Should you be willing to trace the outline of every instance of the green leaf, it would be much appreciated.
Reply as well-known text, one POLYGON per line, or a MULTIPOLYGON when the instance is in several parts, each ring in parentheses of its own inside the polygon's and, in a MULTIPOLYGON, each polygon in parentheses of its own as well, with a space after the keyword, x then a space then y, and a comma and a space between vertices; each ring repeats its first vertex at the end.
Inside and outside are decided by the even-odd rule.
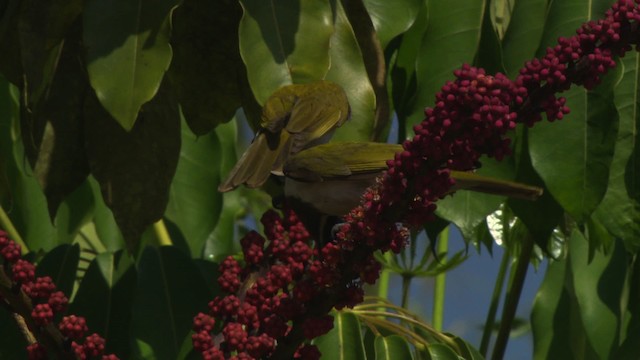
POLYGON ((586 220, 598 205, 604 196, 608 185, 609 169, 613 154, 618 124, 618 116, 614 106, 612 92, 605 86, 601 85, 595 91, 587 92, 579 87, 566 92, 567 102, 572 111, 562 120, 554 123, 542 122, 530 129, 529 148, 532 164, 553 196, 563 208, 577 220, 581 222, 586 220))
POLYGON ((593 216, 606 227, 609 232, 622 240, 629 251, 636 252, 640 247, 640 156, 638 152, 640 148, 640 116, 637 110, 638 98, 638 75, 640 68, 640 55, 636 52, 631 52, 625 57, 619 60, 624 67, 623 77, 614 90, 616 106, 620 115, 620 123, 614 156, 612 161, 608 187, 604 198, 594 213, 593 216))
POLYGON ((170 13, 180 1, 174 0, 151 1, 147 0, 88 0, 84 5, 83 17, 84 33, 84 45, 86 49, 87 68, 90 82, 100 102, 111 116, 127 131, 132 130, 142 105, 150 101, 158 91, 165 73, 171 61, 172 51, 169 43, 170 31, 170 13))
POLYGON ((89 266, 79 287, 73 302, 70 307, 70 312, 85 317, 89 328, 106 338, 106 352, 113 352, 121 358, 128 358, 131 350, 131 339, 130 326, 132 314, 132 306, 134 291, 136 287, 136 272, 130 257, 122 251, 115 253, 107 252, 99 254, 89 266))
POLYGON ((282 86, 294 83, 305 83, 324 78, 329 68, 329 44, 333 28, 332 14, 329 2, 312 0, 285 0, 275 1, 253 0, 243 0, 241 3, 244 11, 239 28, 239 43, 241 56, 246 66, 249 83, 258 102, 262 105, 271 94, 282 86))
POLYGON ((505 1, 486 1, 485 4, 484 17, 482 23, 481 37, 480 42, 474 63, 476 66, 484 68, 490 75, 499 72, 505 73, 502 57, 501 41, 499 32, 502 28, 492 20, 494 16, 494 11, 496 4, 501 4, 505 1))
POLYGON ((593 259, 589 262, 589 244, 579 231, 575 230, 569 241, 570 264, 573 276, 574 289, 582 321, 588 340, 600 359, 612 358, 613 352, 617 347, 619 342, 621 319, 620 301, 625 284, 627 257, 619 242, 607 255, 599 251, 594 254, 593 259))
MULTIPOLYGON (((25 0, 21 2, 18 24, 18 30, 20 42, 20 56, 24 72, 23 91, 26 97, 25 104, 29 109, 36 108, 44 97, 48 96, 47 92, 57 72, 58 62, 61 53, 66 45, 65 38, 68 32, 77 34, 80 29, 70 29, 82 10, 82 0, 56 0, 45 3, 35 0, 25 0)), ((81 56, 79 52, 73 56, 81 56)))
POLYGON ((18 121, 18 90, 7 82, 4 78, 0 77, 0 153, 2 177, 6 179, 7 190, 0 193, 2 206, 8 214, 12 222, 32 252, 40 249, 49 250, 56 245, 55 229, 52 224, 47 209, 46 199, 29 165, 23 159, 24 150, 22 141, 19 140, 20 136, 18 121))
POLYGON ((171 44, 173 51, 173 58, 168 74, 174 84, 181 107, 190 128, 196 135, 204 135, 220 123, 227 122, 241 105, 240 98, 240 78, 246 81, 246 70, 240 57, 237 31, 242 12, 240 4, 236 1, 185 0, 173 13, 171 44))
POLYGON ((433 106, 436 94, 447 80, 453 79, 453 71, 458 68, 464 63, 471 63, 477 51, 480 41, 481 26, 483 18, 485 0, 468 0, 453 6, 449 2, 439 1, 429 1, 429 18, 428 29, 422 40, 416 65, 417 88, 416 101, 408 120, 405 124, 406 134, 413 134, 412 127, 424 119, 424 106, 433 106))
POLYGON ((535 297, 531 317, 534 346, 534 359, 538 360, 549 359, 573 359, 570 337, 573 337, 573 343, 584 337, 581 327, 581 323, 577 321, 578 329, 575 329, 576 311, 572 309, 572 304, 576 306, 574 298, 573 300, 565 286, 565 279, 570 276, 566 260, 550 262, 543 281, 535 297))
MULTIPOLYGON (((451 196, 449 196, 437 203, 437 207, 436 214, 446 220, 453 222, 461 231, 464 238, 468 241, 472 240, 477 226, 490 214, 496 210, 501 203, 505 201, 505 197, 485 194, 468 191, 458 191, 451 196)), ((482 160, 482 166, 477 172, 478 174, 506 180, 512 180, 515 175, 513 164, 506 160, 502 162, 498 162, 493 159, 486 158, 482 160)))
POLYGON ((335 132, 333 139, 337 141, 364 141, 370 139, 373 129, 373 121, 376 102, 374 92, 368 77, 357 41, 340 2, 336 2, 334 31, 331 37, 329 53, 331 61, 331 66, 325 78, 338 84, 345 90, 351 109, 351 119, 335 132))
POLYGON ((408 30, 413 24, 423 3, 423 0, 399 0, 393 2, 382 0, 364 0, 364 5, 366 6, 383 49, 387 46, 392 39, 408 30))
MULTIPOLYGON (((607 188, 609 169, 614 149, 618 120, 618 116, 613 103, 612 88, 617 76, 615 71, 605 77, 602 84, 593 91, 588 92, 582 88, 574 88, 564 93, 571 111, 563 120, 553 124, 543 121, 530 130, 529 148, 533 166, 544 181, 552 195, 564 209, 578 221, 585 221, 601 201, 607 188)), ((542 55, 546 46, 555 46, 558 36, 571 36, 582 23, 605 11, 610 5, 610 1, 589 2, 580 0, 551 2, 538 55, 542 55)))
POLYGON ((520 68, 535 55, 541 40, 546 12, 548 0, 517 0, 515 3, 509 24, 502 40, 503 62, 507 74, 513 78, 517 75, 520 68))
POLYGON ((124 240, 121 232, 117 225, 112 211, 107 206, 100 192, 100 186, 93 176, 89 176, 88 181, 92 189, 94 201, 94 213, 93 221, 95 225, 95 230, 100 241, 108 251, 114 252, 123 248, 124 246, 124 240))
POLYGON ((427 347, 428 353, 428 358, 432 360, 460 360, 459 356, 449 347, 443 344, 437 343, 433 343, 435 344, 431 344, 427 347))
POLYGON ((133 308, 132 329, 134 337, 150 345, 155 354, 155 358, 159 360, 166 359, 172 360, 176 359, 184 340, 189 334, 193 325, 193 317, 200 311, 204 311, 211 295, 198 269, 190 259, 180 250, 174 247, 163 247, 159 248, 147 247, 144 251, 138 264, 138 279, 133 308))
POLYGON ((378 336, 375 339, 375 360, 383 360, 404 359, 411 360, 414 358, 409 346, 409 344, 405 338, 397 335, 387 336, 388 337, 378 336))
POLYGON ((219 140, 215 132, 197 138, 189 129, 183 120, 182 125, 182 144, 176 173, 171 184, 169 200, 166 216, 178 226, 184 235, 194 257, 201 255, 203 246, 216 227, 222 208, 222 195, 217 190, 220 179, 220 162, 211 162, 211 159, 220 158, 222 154, 219 140))
POLYGON ((78 55, 82 51, 80 35, 80 21, 73 26, 71 35, 65 39, 56 55, 56 69, 55 76, 47 87, 46 95, 36 101, 28 97, 28 93, 23 91, 23 106, 21 125, 22 137, 26 155, 34 171, 34 174, 45 193, 51 218, 55 218, 58 207, 63 200, 83 183, 89 172, 89 165, 85 154, 83 133, 84 121, 82 105, 88 87, 84 67, 78 55), (34 104, 24 104, 32 101, 34 104), (23 107, 29 105, 29 110, 23 107))
POLYGON ((68 245, 64 244, 55 248, 46 254, 42 260, 38 263, 36 271, 36 276, 50 276, 56 285, 57 289, 64 292, 67 297, 71 297, 72 292, 75 281, 79 261, 80 251, 79 246, 75 245, 68 245))
POLYGON ((180 141, 180 118, 176 103, 165 84, 151 102, 145 105, 134 128, 129 133, 118 125, 100 105, 95 97, 88 98, 85 110, 86 116, 92 119, 91 126, 86 126, 85 133, 88 155, 92 172, 100 184, 103 199, 111 209, 127 243, 128 249, 132 251, 143 231, 150 225, 161 218, 168 202, 170 184, 175 171, 179 155, 180 141))
POLYGON ((363 339, 359 322, 357 318, 353 313, 347 312, 334 312, 334 327, 330 332, 313 340, 313 343, 318 346, 323 358, 332 359, 365 359, 365 352, 363 344, 363 339))

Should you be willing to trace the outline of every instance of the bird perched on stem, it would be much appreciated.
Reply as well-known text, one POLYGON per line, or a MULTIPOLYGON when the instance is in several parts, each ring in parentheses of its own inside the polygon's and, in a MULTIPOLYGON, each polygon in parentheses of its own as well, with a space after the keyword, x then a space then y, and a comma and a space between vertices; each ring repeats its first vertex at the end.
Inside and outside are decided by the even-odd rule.
POLYGON ((224 192, 232 190, 241 184, 251 188, 259 187, 265 183, 271 173, 282 175, 282 166, 290 156, 306 148, 327 142, 336 128, 341 126, 350 116, 350 109, 345 92, 340 86, 332 82, 325 80, 306 84, 295 84, 282 87, 272 94, 265 104, 262 111, 260 127, 253 141, 226 178, 219 186, 218 190, 224 192))

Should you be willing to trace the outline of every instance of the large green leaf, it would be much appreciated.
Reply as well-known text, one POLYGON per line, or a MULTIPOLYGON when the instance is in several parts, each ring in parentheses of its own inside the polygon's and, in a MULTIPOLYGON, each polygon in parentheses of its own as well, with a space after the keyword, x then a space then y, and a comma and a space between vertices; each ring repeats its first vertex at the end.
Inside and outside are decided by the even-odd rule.
POLYGON ((211 1, 207 0, 185 0, 175 11, 173 15, 171 44, 174 54, 168 74, 174 83, 183 112, 191 130, 198 135, 203 135, 219 124, 228 121, 240 105, 240 78, 246 78, 246 70, 240 56, 238 46, 238 26, 242 11, 239 3, 234 0, 211 1))
POLYGON ((79 55, 82 51, 80 35, 81 23, 77 21, 70 36, 64 39, 64 43, 60 45, 59 59, 56 55, 56 76, 51 80, 45 95, 34 104, 30 104, 29 93, 23 90, 22 104, 23 108, 21 123, 22 138, 26 155, 34 171, 35 176, 42 187, 47 198, 50 217, 54 218, 59 205, 66 197, 83 183, 90 171, 84 148, 83 129, 83 101, 88 88, 85 71, 79 55))
POLYGON ((412 135, 412 127, 423 119, 424 115, 423 111, 425 106, 433 106, 435 95, 447 80, 453 79, 453 71, 463 64, 472 62, 479 46, 485 1, 481 0, 470 0, 459 3, 454 6, 445 1, 429 1, 429 19, 428 28, 422 40, 416 65, 417 87, 416 101, 408 120, 405 124, 406 132, 412 135))
POLYGON ((215 132, 198 138, 191 132, 183 120, 182 131, 182 144, 176 173, 171 184, 169 201, 165 215, 178 226, 185 237, 193 256, 201 256, 203 246, 216 227, 222 208, 222 195, 217 190, 220 179, 220 162, 212 162, 211 159, 220 159, 223 155, 218 137, 215 132))
POLYGON ((70 308, 70 312, 85 317, 89 328, 93 331, 98 333, 106 339, 106 351, 114 353, 121 358, 129 358, 131 343, 130 325, 132 314, 132 304, 134 292, 136 285, 136 271, 130 258, 123 251, 115 253, 107 252, 99 254, 89 266, 79 287, 78 291, 70 308))
POLYGON ((525 61, 530 60, 535 54, 541 39, 548 0, 517 0, 515 3, 509 24, 502 40, 503 62, 506 72, 509 76, 514 77, 518 74, 519 69, 524 65, 525 61))
POLYGON ((624 68, 623 77, 615 89, 615 100, 620 116, 620 123, 613 161, 612 161, 608 188, 604 198, 594 213, 594 217, 604 224, 608 231, 615 236, 623 240, 627 249, 634 252, 640 249, 640 154, 637 154, 640 150, 640 115, 637 110, 640 100, 638 93, 640 86, 638 82, 640 74, 640 55, 636 52, 631 52, 624 58, 620 60, 624 68))
POLYGON ((459 360, 459 357, 454 350, 447 346, 443 344, 439 343, 430 344, 427 348, 428 353, 427 354, 427 359, 434 360, 459 360))
POLYGON ((368 77, 357 41, 340 2, 337 2, 335 10, 335 31, 331 37, 331 46, 329 52, 331 60, 331 67, 326 75, 326 79, 337 83, 345 90, 351 109, 351 120, 335 131, 334 139, 340 141, 349 141, 369 140, 372 135, 374 114, 376 103, 374 92, 368 77))
POLYGON ((363 340, 360 323, 355 315, 349 312, 334 312, 334 328, 328 333, 313 340, 313 343, 318 346, 323 358, 332 359, 365 359, 365 352, 363 344, 363 340))
POLYGON ((591 260, 589 254, 589 243, 577 229, 572 235, 569 241, 570 264, 577 303, 588 341, 600 359, 611 358, 618 345, 620 337, 619 331, 621 324, 621 300, 624 287, 627 267, 627 257, 619 242, 607 255, 597 251, 591 260))
POLYGON ((46 199, 36 179, 31 175, 33 171, 23 157, 24 151, 23 144, 20 140, 20 132, 18 122, 18 90, 9 84, 5 79, 0 77, 0 156, 2 168, 0 170, 0 176, 5 179, 7 189, 0 192, 2 206, 8 214, 15 227, 31 250, 43 249, 48 250, 56 245, 55 229, 50 220, 47 208, 46 199))
POLYGON ((244 11, 239 28, 239 43, 241 56, 247 68, 249 83, 258 102, 262 105, 274 91, 287 84, 308 82, 323 79, 330 66, 329 49, 333 25, 331 7, 328 1, 310 0, 243 0, 241 3, 244 11))
POLYGON ((93 176, 89 176, 88 181, 92 189, 94 201, 93 222, 94 222, 96 234, 100 241, 108 251, 114 252, 123 248, 124 246, 124 240, 121 232, 116 223, 113 213, 105 203, 100 192, 100 186, 93 176))
POLYGON ((197 267, 182 251, 174 247, 163 247, 159 248, 147 247, 144 251, 138 264, 138 279, 133 308, 132 331, 135 338, 148 344, 153 348, 157 360, 172 360, 176 359, 182 345, 193 325, 193 317, 200 311, 204 311, 211 295, 197 267))
POLYGON ((132 251, 144 230, 150 225, 161 218, 165 211, 169 196, 169 189, 178 161, 180 145, 180 118, 175 98, 172 96, 166 82, 151 102, 145 105, 132 131, 128 132, 118 125, 109 114, 105 111, 94 97, 90 97, 85 104, 85 117, 92 120, 86 123, 85 130, 86 146, 92 172, 100 184, 102 196, 106 204, 110 207, 127 243, 128 249, 132 251))
POLYGON ((64 292, 67 297, 71 297, 77 271, 80 253, 80 248, 76 245, 69 245, 65 244, 59 246, 48 252, 38 264, 36 272, 36 276, 50 276, 56 285, 57 289, 64 292))
POLYGON ((89 0, 84 3, 83 20, 84 45, 86 49, 87 69, 91 84, 100 102, 106 110, 125 130, 130 131, 136 121, 141 106, 152 99, 158 90, 172 57, 172 51, 169 43, 170 31, 170 13, 180 1, 176 0, 151 1, 147 0, 89 0))
POLYGON ((398 335, 392 335, 387 337, 379 336, 375 337, 375 360, 385 360, 402 359, 411 360, 413 359, 413 355, 410 349, 409 344, 405 338, 398 335))
MULTIPOLYGON (((20 14, 18 22, 18 30, 20 42, 20 57, 24 73, 23 92, 26 98, 24 103, 28 108, 37 107, 39 102, 45 97, 57 71, 58 63, 67 32, 77 33, 78 29, 69 30, 82 11, 82 0, 55 0, 44 3, 36 0, 21 0, 20 14)), ((73 55, 79 56, 80 52, 73 55)))
POLYGON ((395 37, 403 33, 412 26, 423 4, 423 0, 397 0, 392 2, 383 0, 364 0, 364 3, 370 16, 383 49, 386 48, 390 41, 395 37))

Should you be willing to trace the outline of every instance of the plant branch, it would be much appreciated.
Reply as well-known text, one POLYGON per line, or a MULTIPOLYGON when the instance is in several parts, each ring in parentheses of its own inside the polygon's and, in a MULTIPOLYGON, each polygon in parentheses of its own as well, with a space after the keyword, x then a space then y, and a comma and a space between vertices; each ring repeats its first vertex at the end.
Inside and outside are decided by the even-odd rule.
MULTIPOLYGON (((436 330, 441 331, 443 327, 445 292, 446 270, 435 276, 434 295, 434 299, 432 315, 433 319, 433 326, 436 330)), ((448 249, 449 231, 449 227, 446 227, 440 234, 437 249, 437 254, 441 254, 446 253, 448 249)), ((442 262, 447 261, 443 259, 442 262)))
POLYGON ((500 300, 505 276, 509 262, 510 257, 508 252, 505 248, 501 262, 491 300, 491 302, 483 330, 483 334, 479 350, 482 355, 486 357, 491 336, 495 322, 495 318, 500 300))
POLYGON ((381 140, 382 134, 389 120, 390 112, 389 98, 386 85, 386 67, 383 49, 381 45, 369 14, 362 0, 342 0, 341 2, 347 17, 352 27, 359 47, 362 53, 362 56, 369 80, 373 88, 376 100, 376 106, 373 130, 371 137, 372 140, 381 140))
POLYGON ((519 301, 528 269, 530 260, 533 250, 534 242, 529 233, 522 240, 522 246, 521 251, 516 261, 512 282, 509 284, 509 288, 506 297, 499 330, 493 351, 492 360, 499 360, 503 359, 506 348, 519 301))
POLYGON ((21 251, 22 255, 23 255, 29 252, 29 250, 27 246, 21 237, 19 233, 13 224, 8 215, 4 210, 2 206, 0 206, 0 226, 5 229, 9 236, 11 238, 21 247, 21 251))

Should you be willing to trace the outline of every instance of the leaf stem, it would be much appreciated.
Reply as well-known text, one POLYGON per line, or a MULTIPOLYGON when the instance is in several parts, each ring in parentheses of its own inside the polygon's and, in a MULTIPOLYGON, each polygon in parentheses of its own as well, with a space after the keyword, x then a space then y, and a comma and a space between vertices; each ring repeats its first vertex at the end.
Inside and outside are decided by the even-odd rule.
POLYGON ((402 274, 402 290, 401 307, 405 309, 408 309, 409 294, 411 279, 413 278, 411 274, 402 274))
MULTIPOLYGON (((446 277, 446 272, 444 271, 435 276, 433 309, 432 313, 433 321, 433 326, 436 330, 441 331, 443 326, 445 293, 446 277)), ((436 252, 439 255, 446 253, 448 250, 449 228, 447 225, 440 234, 436 252)), ((446 260, 442 258, 443 264, 446 260)))
POLYGON ((0 206, 0 226, 5 229, 11 239, 17 243, 21 247, 21 251, 22 255, 28 254, 29 250, 26 244, 13 224, 8 215, 4 210, 2 206, 0 206))
POLYGON ((505 249, 502 258, 491 300, 491 302, 483 330, 483 334, 479 350, 482 355, 486 357, 491 336, 495 322, 495 318, 498 308, 504 285, 504 281, 508 266, 510 257, 507 249, 505 249))
MULTIPOLYGON (((381 298, 388 298, 389 290, 390 276, 390 272, 388 268, 384 267, 382 270, 378 281, 377 296, 381 298)), ((390 252, 386 252, 384 255, 388 263, 392 255, 390 252)))
POLYGON ((494 347, 492 356, 492 360, 499 360, 503 359, 506 348, 509 338, 512 326, 528 269, 530 260, 533 251, 534 241, 529 233, 522 238, 522 247, 514 266, 515 268, 512 280, 509 284, 501 319, 500 326, 494 347))
POLYGON ((157 241, 160 246, 168 246, 173 245, 173 243, 162 218, 153 224, 153 226, 157 241))

